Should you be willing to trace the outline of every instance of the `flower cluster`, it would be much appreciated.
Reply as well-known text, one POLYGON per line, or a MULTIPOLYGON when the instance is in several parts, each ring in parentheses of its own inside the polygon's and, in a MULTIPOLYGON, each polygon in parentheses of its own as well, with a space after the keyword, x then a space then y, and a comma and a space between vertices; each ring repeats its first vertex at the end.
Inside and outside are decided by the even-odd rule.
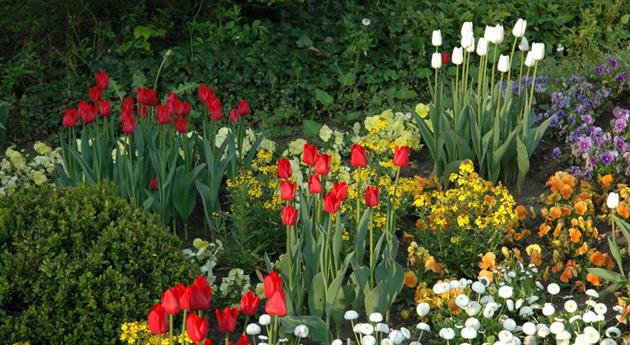
POLYGON ((60 148, 53 149, 44 143, 38 141, 32 146, 37 155, 30 155, 16 150, 12 147, 5 149, 5 156, 0 163, 0 195, 8 195, 14 192, 19 187, 40 186, 44 184, 54 185, 53 177, 55 170, 55 166, 61 163, 60 148))
POLYGON ((394 112, 388 109, 377 115, 366 117, 363 123, 363 127, 368 132, 364 134, 359 123, 355 123, 354 128, 354 135, 353 142, 361 145, 372 151, 380 153, 386 153, 390 152, 397 147, 409 147, 415 150, 420 148, 419 135, 419 129, 414 125, 411 113, 394 112))

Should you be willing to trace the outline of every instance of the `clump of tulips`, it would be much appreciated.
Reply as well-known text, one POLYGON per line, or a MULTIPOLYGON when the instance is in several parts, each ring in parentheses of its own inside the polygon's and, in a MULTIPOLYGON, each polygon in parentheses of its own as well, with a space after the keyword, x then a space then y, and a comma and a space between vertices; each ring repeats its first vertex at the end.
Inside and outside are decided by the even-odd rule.
MULTIPOLYGON (((161 338, 168 336, 169 344, 174 343, 175 339, 175 317, 182 315, 182 324, 179 339, 180 343, 187 343, 208 345, 213 344, 208 334, 209 328, 209 316, 212 297, 212 291, 206 277, 201 275, 189 286, 179 284, 163 292, 160 303, 155 305, 147 315, 149 331, 161 338)), ((260 335, 260 325, 247 323, 258 313, 261 300, 253 291, 249 291, 243 295, 239 306, 215 309, 216 326, 218 331, 224 334, 225 345, 232 344, 232 338, 237 337, 237 345, 250 345, 250 336, 260 335), (245 316, 244 329, 240 334, 236 334, 239 315, 245 316)), ((264 292, 266 300, 264 309, 265 313, 260 316, 259 323, 267 327, 268 335, 268 344, 278 344, 284 331, 280 327, 280 320, 287 315, 287 308, 282 278, 277 272, 272 272, 264 278, 264 292)), ((295 331, 297 337, 307 337, 308 329, 304 332, 305 325, 298 325, 300 332, 295 331)), ((292 327, 290 321, 286 327, 292 327)))
POLYGON ((357 143, 352 147, 350 161, 355 177, 352 181, 335 180, 332 170, 331 155, 321 151, 317 146, 306 143, 300 161, 284 158, 277 161, 277 176, 280 181, 279 193, 284 206, 281 212, 281 220, 286 229, 286 254, 282 256, 276 267, 288 281, 287 290, 291 311, 297 315, 305 313, 324 319, 328 330, 333 320, 337 325, 338 331, 346 306, 363 305, 368 312, 377 311, 387 313, 401 289, 403 281, 403 269, 395 260, 398 243, 395 233, 396 225, 392 196, 395 196, 401 169, 409 164, 410 147, 396 147, 387 160, 370 162, 370 155, 376 156, 357 143), (393 186, 386 194, 387 198, 381 201, 381 189, 376 184, 379 180, 376 167, 387 166, 386 173, 394 176, 393 186), (373 210, 382 202, 386 203, 386 218, 381 228, 376 228, 372 218, 373 210), (350 253, 345 252, 342 237, 345 231, 353 231, 354 242, 350 253), (304 183, 300 184, 295 177, 294 169, 302 169, 304 183), (354 199, 348 198, 351 193, 354 199))
POLYGON ((186 230, 189 218, 196 204, 196 191, 202 199, 207 223, 213 222, 212 213, 220 210, 218 198, 221 183, 224 177, 234 175, 240 165, 249 165, 254 156, 262 136, 246 151, 243 146, 246 121, 252 113, 248 100, 242 99, 230 110, 227 123, 228 132, 219 145, 217 139, 218 126, 224 118, 222 102, 213 89, 204 84, 199 86, 197 94, 198 104, 185 100, 185 95, 169 92, 162 100, 155 89, 137 87, 135 99, 130 96, 123 97, 116 90, 120 103, 120 114, 117 120, 112 113, 113 101, 105 98, 109 93, 109 76, 102 72, 96 74, 96 84, 88 91, 89 101, 80 100, 77 108, 68 109, 64 114, 62 122, 66 132, 62 135, 62 147, 63 165, 58 168, 60 184, 95 183, 101 181, 113 181, 119 194, 139 206, 156 211, 164 224, 172 223, 175 228, 177 218, 181 219, 186 230), (191 129, 191 117, 202 117, 202 131, 191 129))

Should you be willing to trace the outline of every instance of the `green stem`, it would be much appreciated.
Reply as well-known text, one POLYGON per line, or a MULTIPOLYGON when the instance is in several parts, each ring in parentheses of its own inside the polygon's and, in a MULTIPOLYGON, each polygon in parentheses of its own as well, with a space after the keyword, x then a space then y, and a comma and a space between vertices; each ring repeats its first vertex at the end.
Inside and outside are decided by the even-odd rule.
POLYGON ((361 189, 362 191, 361 184, 361 167, 357 167, 357 186, 356 207, 356 228, 358 231, 360 220, 360 207, 361 189))
POLYGON ((494 47, 493 56, 492 67, 491 78, 491 82, 490 93, 492 93, 494 89, 495 76, 495 72, 497 63, 496 59, 497 51, 497 44, 495 44, 494 47))
POLYGON ((511 68, 513 60, 514 50, 515 52, 516 45, 518 38, 519 37, 515 37, 512 47, 511 52, 509 58, 509 67, 507 79, 508 85, 510 80, 511 74, 511 68))
POLYGON ((373 230, 373 217, 372 210, 370 210, 369 217, 369 235, 370 239, 369 247, 370 253, 369 253, 370 281, 370 289, 372 290, 374 287, 374 251, 373 230))
POLYGON ((168 50, 164 56, 164 57, 158 69, 154 82, 153 89, 157 91, 156 88, 157 88, 157 84, 159 77, 167 59, 170 54, 170 50, 168 50))
POLYGON ((173 342, 173 315, 169 315, 169 344, 172 344, 173 342))

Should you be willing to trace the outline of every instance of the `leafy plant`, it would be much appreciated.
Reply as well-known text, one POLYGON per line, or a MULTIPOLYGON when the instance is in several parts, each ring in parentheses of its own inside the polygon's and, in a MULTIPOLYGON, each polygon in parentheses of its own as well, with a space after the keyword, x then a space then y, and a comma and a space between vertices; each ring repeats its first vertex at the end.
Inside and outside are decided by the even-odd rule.
POLYGON ((609 287, 604 290, 604 293, 610 293, 624 288, 626 294, 630 294, 630 276, 628 271, 627 273, 627 263, 625 266, 623 261, 629 259, 625 256, 630 256, 630 224, 621 218, 613 214, 611 216, 612 235, 608 239, 609 248, 617 266, 617 271, 613 271, 598 267, 588 268, 588 272, 595 275, 611 284, 609 287), (617 235, 615 232, 615 225, 623 235, 628 246, 627 248, 621 248, 617 242, 617 235))

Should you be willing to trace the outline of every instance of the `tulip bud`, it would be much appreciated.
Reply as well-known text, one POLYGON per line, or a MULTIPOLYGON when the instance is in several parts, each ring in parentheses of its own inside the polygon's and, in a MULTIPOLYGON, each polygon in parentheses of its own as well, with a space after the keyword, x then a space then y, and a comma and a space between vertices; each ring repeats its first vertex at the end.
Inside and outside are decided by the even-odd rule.
POLYGON ((521 18, 519 18, 515 24, 512 30, 512 33, 514 37, 524 37, 527 25, 527 21, 521 18))
POLYGON ((509 56, 507 55, 500 55, 498 62, 497 68, 499 71, 500 72, 504 73, 508 72, 510 66, 509 56))
POLYGON ((469 46, 465 48, 466 52, 471 53, 475 52, 475 41, 474 37, 471 36, 470 46, 469 44, 469 46))
POLYGON ((463 36, 467 33, 473 34, 473 23, 471 22, 465 22, 462 24, 461 31, 461 35, 463 36))
POLYGON ((503 26, 499 24, 497 24, 494 28, 493 32, 492 41, 490 41, 494 44, 500 44, 504 41, 504 37, 505 35, 503 26))
POLYGON ((292 206, 290 205, 286 205, 281 212, 281 219, 283 224, 287 226, 291 226, 297 224, 299 211, 292 206))
POLYGON ((480 38, 477 44, 477 48, 476 51, 479 56, 484 56, 487 54, 488 44, 488 40, 484 38, 480 38))
POLYGON ((528 41, 525 36, 523 36, 520 43, 518 47, 521 52, 527 52, 529 49, 529 45, 528 41))
POLYGON ((439 30, 434 30, 432 33, 432 45, 436 47, 438 47, 442 45, 442 40, 441 31, 439 30))
POLYGON ((531 51, 529 51, 526 56, 526 58, 524 64, 529 68, 533 67, 535 63, 535 60, 533 56, 533 52, 531 51))
POLYGON ((366 152, 364 147, 358 144, 354 144, 351 151, 351 165, 354 167, 363 167, 367 166, 367 159, 366 152))
POLYGON ((367 186, 365 191, 364 198, 365 202, 367 206, 372 208, 377 206, 379 201, 379 187, 367 186))
POLYGON ((441 68, 442 62, 441 54, 437 52, 436 52, 432 54, 431 64, 432 68, 437 69, 441 68))
POLYGON ((409 155, 410 147, 406 146, 402 147, 398 147, 394 150, 394 154, 393 161, 394 165, 398 167, 405 167, 409 165, 409 161, 408 157, 409 155))
POLYGON ((453 64, 457 65, 461 65, 463 62, 463 48, 461 47, 457 48, 454 48, 452 56, 452 60, 453 64))
POLYGON ((607 207, 611 209, 615 209, 618 207, 619 203, 619 194, 614 192, 610 192, 607 199, 607 207))
POLYGON ((486 26, 484 32, 483 38, 488 42, 492 42, 493 36, 494 38, 494 27, 490 26, 486 26))
POLYGON ((467 48, 474 44, 474 37, 473 32, 464 32, 463 31, 462 36, 460 43, 463 48, 467 48))
POLYGON ((310 177, 308 186, 309 188, 309 192, 312 194, 318 194, 322 192, 323 188, 321 184, 321 181, 318 175, 315 174, 310 177))
POLYGON ((533 43, 532 46, 532 51, 534 60, 539 61, 540 61, 544 58, 545 54, 545 48, 544 43, 533 43))

